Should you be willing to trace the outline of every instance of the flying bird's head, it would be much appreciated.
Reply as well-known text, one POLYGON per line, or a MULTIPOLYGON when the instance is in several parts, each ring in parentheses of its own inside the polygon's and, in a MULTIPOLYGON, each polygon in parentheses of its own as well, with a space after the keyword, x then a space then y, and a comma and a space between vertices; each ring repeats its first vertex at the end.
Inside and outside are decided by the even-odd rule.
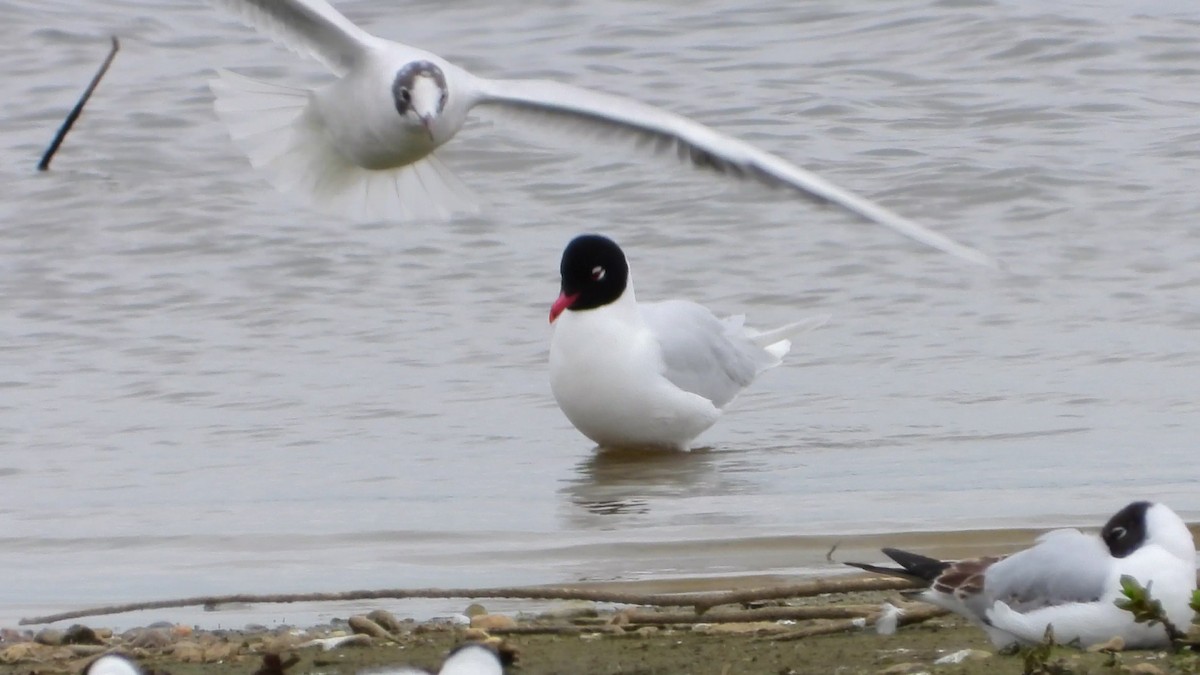
POLYGON ((616 243, 604 236, 586 233, 577 237, 570 242, 564 251, 560 267, 561 281, 561 291, 550 312, 550 321, 553 322, 565 309, 580 310, 594 309, 611 303, 622 297, 628 285, 629 269, 624 253, 616 243))
POLYGON ((422 126, 433 137, 432 125, 445 107, 449 94, 444 73, 438 66, 428 61, 413 61, 398 70, 393 82, 392 91, 396 109, 406 120, 422 126))

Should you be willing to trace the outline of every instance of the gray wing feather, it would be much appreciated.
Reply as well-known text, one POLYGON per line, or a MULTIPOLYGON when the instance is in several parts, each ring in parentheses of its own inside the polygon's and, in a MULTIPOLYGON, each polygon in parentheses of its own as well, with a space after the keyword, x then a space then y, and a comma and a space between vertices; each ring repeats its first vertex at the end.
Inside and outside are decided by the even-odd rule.
POLYGON ((778 359, 758 346, 747 336, 740 316, 721 320, 703 306, 682 299, 655 303, 643 303, 639 305, 644 319, 658 339, 665 368, 664 376, 679 388, 706 398, 719 408, 727 404, 763 370, 778 364, 778 359))
POLYGON ((312 56, 320 61, 336 74, 343 75, 363 53, 367 46, 379 40, 354 25, 324 0, 212 0, 215 4, 227 10, 258 31, 302 55, 312 56))
POLYGON ((1112 558, 1107 548, 1097 536, 1084 534, 1074 529, 1050 531, 1041 537, 1036 545, 993 564, 987 571, 984 594, 989 607, 995 600, 1002 600, 1017 612, 1027 612, 1039 608, 1071 602, 1091 602, 1099 599, 1104 593, 1112 558))
POLYGON ((990 257, 854 194, 777 156, 683 116, 630 99, 551 81, 531 80, 489 80, 478 78, 479 92, 477 102, 540 115, 546 118, 571 118, 595 128, 628 134, 662 151, 674 150, 682 160, 735 177, 753 179, 769 185, 788 188, 818 202, 834 204, 865 219, 885 226, 922 243, 972 262, 992 266, 996 264, 990 257))

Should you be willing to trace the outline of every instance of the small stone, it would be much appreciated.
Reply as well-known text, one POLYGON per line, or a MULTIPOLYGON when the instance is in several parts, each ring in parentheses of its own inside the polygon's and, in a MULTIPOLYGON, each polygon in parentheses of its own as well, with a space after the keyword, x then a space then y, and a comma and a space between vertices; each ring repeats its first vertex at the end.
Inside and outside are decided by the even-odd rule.
POLYGON ((499 630, 515 628, 517 623, 513 618, 505 615, 497 614, 481 614, 473 617, 470 624, 471 628, 478 628, 487 631, 499 630))
POLYGON ((102 640, 110 640, 113 636, 113 630, 109 628, 99 628, 94 630, 96 636, 102 640))
POLYGON ((1130 666, 1128 672, 1132 675, 1166 675, 1165 671, 1155 665, 1150 663, 1143 662, 1130 666))
POLYGON ((403 631, 403 626, 399 620, 391 613, 386 610, 381 609, 377 609, 367 614, 367 618, 373 621, 394 635, 400 635, 403 631))
POLYGON ((388 630, 366 616, 357 615, 349 618, 348 624, 354 633, 368 635, 377 638, 388 640, 394 640, 394 638, 388 630))
POLYGON ((1124 650, 1125 643, 1122 637, 1118 635, 1111 638, 1107 641, 1103 643, 1093 644, 1087 648, 1087 652, 1119 652, 1124 650))
POLYGON ((617 625, 607 624, 592 627, 589 629, 598 634, 607 635, 625 635, 625 629, 617 625))
POLYGON ((473 603, 466 608, 463 613, 465 615, 469 618, 473 618, 477 616, 489 614, 488 613, 484 606, 477 603, 473 603))
POLYGON ((655 635, 661 630, 656 626, 643 626, 636 629, 635 633, 640 637, 647 638, 655 635))
POLYGON ((137 648, 151 650, 160 650, 170 645, 173 640, 167 629, 159 628, 147 628, 127 632, 122 636, 126 641, 127 646, 131 648, 137 648))
MULTIPOLYGON (((179 637, 189 637, 194 633, 193 627, 181 624, 172 626, 171 631, 174 636, 179 637)), ((262 631, 266 631, 266 627, 263 627, 262 631)))
POLYGON ((45 628, 38 632, 34 637, 34 642, 45 645, 56 646, 63 644, 64 636, 63 631, 50 628, 45 628))
POLYGON ((69 627, 63 637, 63 644, 79 644, 94 645, 103 644, 103 642, 90 627, 80 624, 76 624, 69 627))

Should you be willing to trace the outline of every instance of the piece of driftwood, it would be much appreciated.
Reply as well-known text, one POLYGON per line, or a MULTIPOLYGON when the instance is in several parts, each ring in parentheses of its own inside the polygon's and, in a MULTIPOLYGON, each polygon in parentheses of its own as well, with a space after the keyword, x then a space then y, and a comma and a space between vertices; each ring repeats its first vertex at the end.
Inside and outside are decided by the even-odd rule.
POLYGON ((119 39, 114 35, 111 39, 111 49, 101 66, 73 108, 69 113, 53 139, 50 145, 43 155, 37 167, 38 171, 45 171, 49 169, 50 163, 66 136, 81 114, 85 105, 112 63, 119 49, 119 39))
POLYGON ((674 612, 628 611, 621 613, 630 625, 658 625, 708 623, 726 623, 795 620, 862 618, 879 612, 878 605, 835 605, 829 606, 769 607, 745 610, 735 610, 713 609, 701 615, 694 612, 674 612))
POLYGON ((369 600, 425 598, 466 598, 475 599, 496 598, 542 600, 577 600, 648 606, 693 607, 698 614, 719 605, 812 596, 830 593, 843 593, 918 588, 916 583, 905 579, 873 576, 838 576, 811 580, 786 585, 730 591, 649 594, 563 587, 518 587, 475 589, 392 589, 369 591, 364 590, 333 593, 268 594, 238 594, 219 596, 202 596, 178 599, 119 604, 20 619, 20 625, 40 624, 101 615, 192 606, 216 606, 235 603, 244 604, 312 602, 340 602, 369 600))

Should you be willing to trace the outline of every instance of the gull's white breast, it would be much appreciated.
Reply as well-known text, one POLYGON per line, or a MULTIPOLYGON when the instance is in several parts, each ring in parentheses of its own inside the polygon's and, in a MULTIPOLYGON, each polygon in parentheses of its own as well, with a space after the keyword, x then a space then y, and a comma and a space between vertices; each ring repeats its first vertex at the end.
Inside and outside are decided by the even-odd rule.
POLYGON ((565 312, 556 322, 550 348, 550 379, 552 391, 562 411, 579 431, 600 445, 608 447, 655 446, 685 449, 690 441, 716 421, 721 412, 705 398, 679 389, 662 375, 664 368, 660 345, 652 331, 641 321, 636 304, 620 302, 599 309, 565 312))

